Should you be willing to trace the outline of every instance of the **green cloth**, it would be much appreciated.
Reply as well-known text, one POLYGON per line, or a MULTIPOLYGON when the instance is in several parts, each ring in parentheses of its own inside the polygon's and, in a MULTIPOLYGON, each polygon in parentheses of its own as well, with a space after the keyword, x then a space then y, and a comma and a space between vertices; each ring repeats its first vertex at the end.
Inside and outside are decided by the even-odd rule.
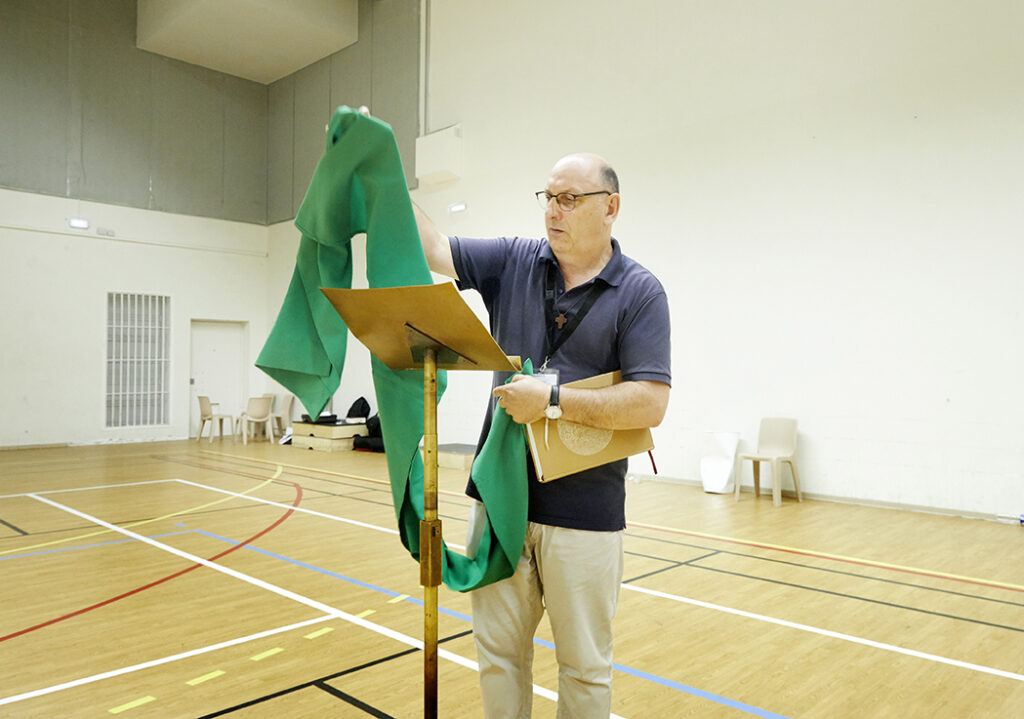
MULTIPOLYGON (((295 268, 281 311, 255 364, 297 396, 311 417, 317 417, 339 385, 346 350, 347 328, 319 288, 352 286, 351 236, 365 231, 367 276, 370 288, 432 284, 432 279, 422 249, 397 147, 390 126, 345 107, 338 108, 329 124, 325 152, 318 164, 295 222, 302 235, 295 268)), ((474 560, 443 547, 442 580, 456 591, 467 591, 513 575, 521 552, 527 525, 526 432, 499 408, 484 446, 474 462, 472 475, 487 510, 488 521, 474 560)), ((392 493, 402 543, 416 560, 419 556, 419 523, 423 516, 423 461, 418 447, 423 434, 423 371, 392 371, 372 356, 372 370, 392 493)), ((438 399, 445 392, 446 372, 438 371, 438 399)))

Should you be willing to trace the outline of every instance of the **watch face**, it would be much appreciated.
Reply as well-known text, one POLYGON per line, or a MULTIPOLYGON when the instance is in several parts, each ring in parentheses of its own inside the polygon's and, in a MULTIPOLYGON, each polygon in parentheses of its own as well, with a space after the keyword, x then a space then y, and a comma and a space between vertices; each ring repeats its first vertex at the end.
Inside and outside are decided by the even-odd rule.
POLYGON ((545 415, 548 419, 555 420, 559 419, 562 415, 562 411, 560 407, 556 405, 549 405, 545 410, 545 415))

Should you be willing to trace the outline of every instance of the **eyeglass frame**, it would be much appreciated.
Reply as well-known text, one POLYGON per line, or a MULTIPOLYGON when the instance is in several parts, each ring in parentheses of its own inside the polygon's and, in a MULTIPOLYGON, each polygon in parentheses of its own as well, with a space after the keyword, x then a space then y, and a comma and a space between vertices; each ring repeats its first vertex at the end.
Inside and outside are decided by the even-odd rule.
POLYGON ((569 212, 575 209, 576 203, 579 198, 603 194, 611 195, 616 193, 609 190, 603 190, 577 194, 564 192, 553 194, 545 189, 535 193, 535 196, 543 209, 547 209, 553 199, 557 201, 562 211, 569 212), (564 196, 572 198, 572 203, 570 207, 566 208, 558 198, 564 196))

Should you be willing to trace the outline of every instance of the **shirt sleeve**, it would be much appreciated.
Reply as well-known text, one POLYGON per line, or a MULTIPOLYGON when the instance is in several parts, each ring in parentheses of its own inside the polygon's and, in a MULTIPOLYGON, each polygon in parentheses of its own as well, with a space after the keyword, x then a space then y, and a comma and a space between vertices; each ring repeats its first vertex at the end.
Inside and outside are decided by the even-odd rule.
POLYGON ((648 296, 638 310, 626 319, 626 323, 619 335, 619 355, 623 378, 627 381, 636 381, 645 380, 662 382, 671 385, 671 346, 669 309, 667 297, 660 287, 658 291, 648 296))
POLYGON ((507 238, 487 239, 465 238, 452 235, 449 239, 454 267, 458 278, 457 286, 461 289, 475 289, 487 298, 486 289, 500 277, 508 259, 509 245, 507 238))

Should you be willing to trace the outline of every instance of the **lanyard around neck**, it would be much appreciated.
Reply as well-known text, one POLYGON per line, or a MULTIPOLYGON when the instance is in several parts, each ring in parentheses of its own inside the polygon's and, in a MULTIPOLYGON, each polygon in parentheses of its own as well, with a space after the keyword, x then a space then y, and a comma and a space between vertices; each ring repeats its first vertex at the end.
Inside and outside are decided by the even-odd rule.
POLYGON ((585 293, 581 304, 578 310, 568 318, 563 313, 555 314, 556 275, 557 271, 555 262, 549 262, 544 295, 547 344, 548 349, 541 369, 545 369, 549 360, 568 339, 577 328, 598 298, 608 285, 602 281, 598 282, 596 278, 585 293))

